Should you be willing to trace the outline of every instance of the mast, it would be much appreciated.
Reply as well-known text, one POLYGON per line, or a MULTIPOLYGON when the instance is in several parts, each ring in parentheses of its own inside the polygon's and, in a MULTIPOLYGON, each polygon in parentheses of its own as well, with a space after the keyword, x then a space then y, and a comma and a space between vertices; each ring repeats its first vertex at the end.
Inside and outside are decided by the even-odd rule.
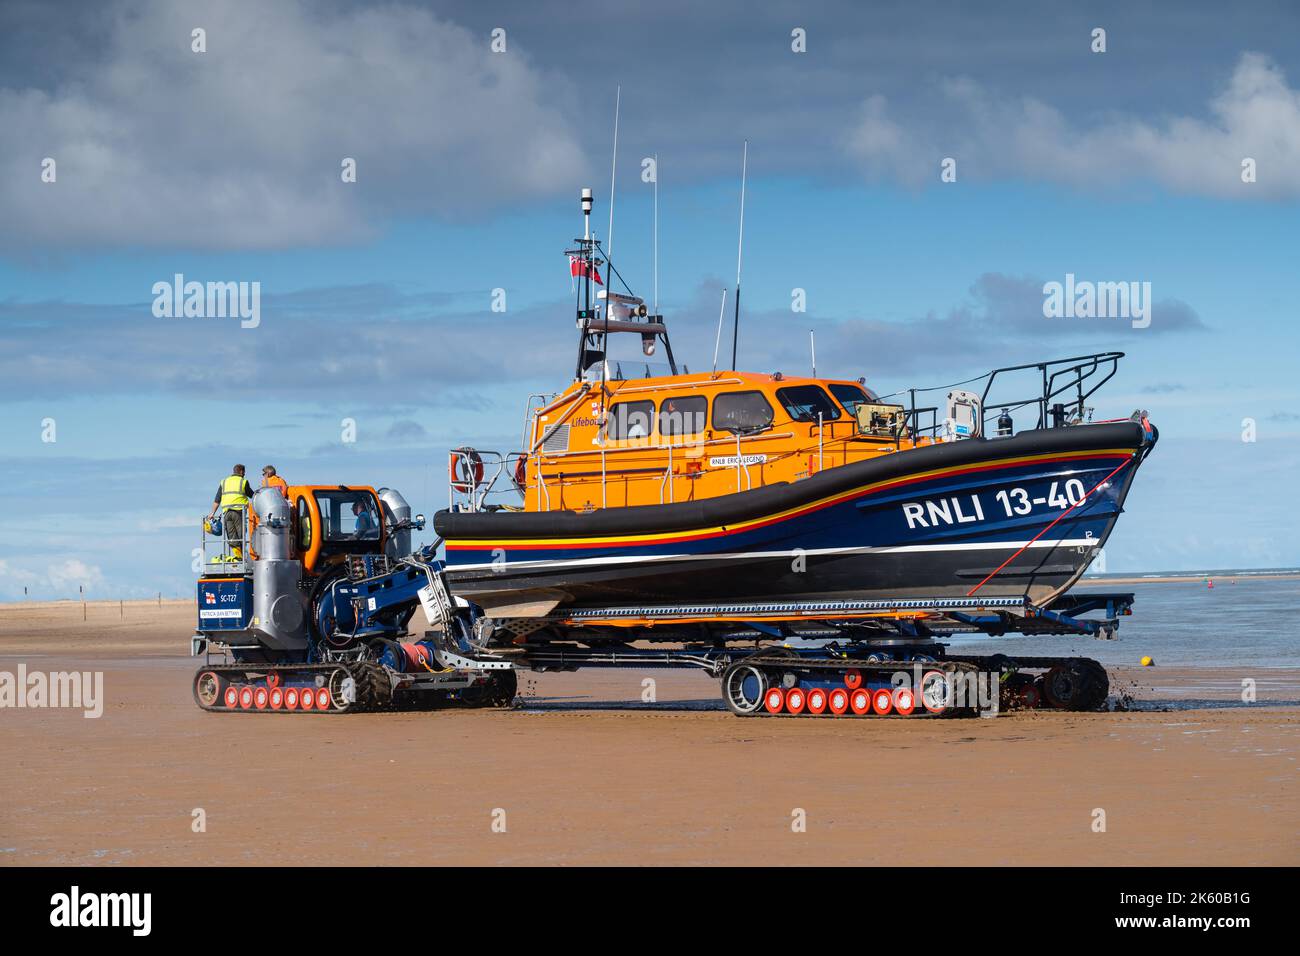
POLYGON ((740 204, 740 220, 738 245, 736 294, 734 303, 733 344, 732 363, 731 367, 734 371, 737 366, 737 355, 741 285, 741 273, 743 257, 743 236, 745 193, 747 166, 747 140, 745 140, 742 162, 742 184, 740 204))
POLYGON ((584 371, 584 364, 591 313, 591 301, 590 276, 592 268, 590 218, 593 202, 591 187, 583 187, 581 191, 581 204, 584 220, 584 237, 578 241, 578 248, 571 251, 570 255, 575 254, 584 262, 582 285, 578 293, 581 303, 576 316, 579 334, 575 375, 575 379, 581 379, 584 371))

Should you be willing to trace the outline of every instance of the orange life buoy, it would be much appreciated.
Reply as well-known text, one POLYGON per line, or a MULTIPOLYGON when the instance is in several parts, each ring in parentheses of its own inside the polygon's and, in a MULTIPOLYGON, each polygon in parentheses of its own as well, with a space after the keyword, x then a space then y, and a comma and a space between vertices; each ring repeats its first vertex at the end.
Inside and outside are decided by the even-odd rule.
POLYGON ((522 491, 526 488, 527 478, 527 456, 521 454, 517 462, 513 475, 514 482, 517 488, 522 491))
POLYGON ((483 460, 474 449, 466 447, 453 450, 449 456, 449 478, 451 487, 456 491, 468 494, 478 485, 482 483, 484 472, 483 460))

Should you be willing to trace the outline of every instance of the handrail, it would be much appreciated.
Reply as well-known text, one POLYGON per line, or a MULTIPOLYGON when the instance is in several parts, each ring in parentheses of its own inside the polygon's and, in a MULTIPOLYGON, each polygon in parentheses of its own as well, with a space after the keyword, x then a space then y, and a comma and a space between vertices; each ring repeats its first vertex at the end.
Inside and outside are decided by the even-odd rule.
MULTIPOLYGON (((579 407, 577 400, 586 395, 591 389, 590 383, 584 383, 581 389, 566 400, 574 403, 557 421, 547 428, 543 435, 529 448, 529 453, 535 452, 544 445, 551 436, 579 407)), ((543 411, 548 411, 564 402, 558 402, 544 409, 538 409, 537 416, 543 411)), ((534 421, 540 421, 540 417, 535 417, 534 421)))
MULTIPOLYGON (((731 442, 731 438, 715 438, 697 442, 665 443, 625 446, 612 449, 617 452, 634 451, 662 451, 672 447, 686 447, 694 445, 701 447, 731 442)), ((600 450, 590 449, 572 449, 562 452, 544 453, 547 459, 554 459, 601 454, 600 450)), ((793 432, 765 432, 760 434, 743 436, 742 441, 782 439, 796 437, 793 432)))
POLYGON ((941 386, 909 389, 880 397, 880 401, 906 392, 910 400, 904 412, 910 435, 935 434, 939 431, 938 406, 917 407, 916 395, 984 382, 980 398, 981 433, 986 433, 988 423, 998 417, 1002 409, 1016 410, 1033 405, 1038 409, 1037 428, 1061 426, 1072 420, 1082 421, 1089 410, 1085 402, 1117 374, 1118 362, 1126 354, 1119 351, 1106 351, 1053 360, 1002 367, 964 381, 941 386), (1037 394, 1030 397, 1005 398, 991 394, 999 377, 1004 380, 1012 374, 1037 369, 1041 383, 1037 394), (925 413, 932 413, 931 425, 922 426, 919 417, 925 413), (1074 394, 1069 401, 1055 401, 1070 392, 1074 394))

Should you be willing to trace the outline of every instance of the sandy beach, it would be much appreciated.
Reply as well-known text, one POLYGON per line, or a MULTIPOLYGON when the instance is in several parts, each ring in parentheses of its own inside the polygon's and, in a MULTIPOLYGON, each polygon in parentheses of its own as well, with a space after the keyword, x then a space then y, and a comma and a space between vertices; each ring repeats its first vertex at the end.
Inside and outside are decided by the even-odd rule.
POLYGON ((1293 865, 1300 861, 1300 803, 1294 798, 1300 746, 1300 671, 1112 667, 1112 685, 1146 710, 1091 714, 1036 712, 966 720, 735 718, 720 707, 715 682, 696 672, 602 671, 522 676, 520 709, 331 717, 204 714, 190 700, 192 603, 167 601, 88 604, 61 603, 0 606, 0 671, 102 671, 106 704, 99 720, 72 710, 5 709, 0 718, 0 864, 804 864, 1293 865), (1259 704, 1239 703, 1241 677, 1259 679, 1259 704), (656 680, 657 703, 640 702, 645 678, 656 680), (196 809, 204 811, 206 833, 191 829, 196 809), (1106 832, 1092 830, 1097 809, 1105 811, 1106 832), (791 829, 802 812, 807 832, 791 829))

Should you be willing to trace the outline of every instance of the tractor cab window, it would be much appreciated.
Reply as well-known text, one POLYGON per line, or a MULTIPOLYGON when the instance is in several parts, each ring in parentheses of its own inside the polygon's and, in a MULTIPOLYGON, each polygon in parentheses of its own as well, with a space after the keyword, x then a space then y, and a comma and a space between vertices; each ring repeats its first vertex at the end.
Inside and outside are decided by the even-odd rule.
POLYGON ((718 395, 714 401, 713 418, 713 427, 719 430, 742 433, 751 433, 760 431, 773 423, 773 409, 761 392, 757 391, 741 392, 725 393, 718 395))
POLYGON ((312 525, 310 512, 306 498, 298 497, 297 504, 298 546, 301 551, 305 552, 312 546, 312 525))
POLYGON ((859 404, 874 404, 877 400, 876 396, 868 390, 857 384, 832 383, 829 387, 834 397, 841 403, 851 416, 856 416, 857 408, 859 404))
POLYGON ((840 417, 840 410, 821 387, 814 385, 802 385, 779 389, 776 394, 791 419, 797 422, 831 421, 840 417))
POLYGON ((612 440, 632 440, 650 438, 654 425, 654 403, 650 401, 634 401, 614 404, 610 409, 607 431, 608 437, 612 440))
POLYGON ((369 491, 356 490, 318 491, 314 492, 321 515, 324 542, 375 541, 380 538, 380 523, 377 505, 373 496, 369 491))

